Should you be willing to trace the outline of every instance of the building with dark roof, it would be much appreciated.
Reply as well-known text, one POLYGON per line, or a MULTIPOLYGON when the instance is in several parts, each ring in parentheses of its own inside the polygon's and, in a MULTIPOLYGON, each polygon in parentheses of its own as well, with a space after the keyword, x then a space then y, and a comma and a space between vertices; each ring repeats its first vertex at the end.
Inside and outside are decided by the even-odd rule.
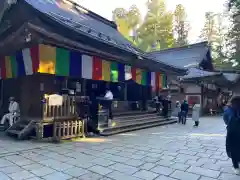
POLYGON ((174 84, 178 86, 181 92, 182 93, 176 94, 175 92, 175 100, 184 99, 189 99, 190 104, 196 101, 202 105, 202 109, 205 109, 206 112, 210 108, 206 105, 213 104, 220 104, 218 96, 224 94, 228 94, 232 90, 236 90, 236 85, 240 77, 238 73, 224 72, 215 70, 213 64, 211 54, 211 47, 208 46, 208 42, 201 42, 199 43, 193 44, 181 47, 168 49, 159 51, 155 51, 147 53, 148 56, 156 60, 154 61, 165 63, 174 67, 183 69, 187 70, 187 74, 183 76, 179 76, 178 80, 173 78, 169 84, 174 84))
POLYGON ((134 107, 145 111, 146 104, 152 97, 152 92, 156 93, 168 87, 168 75, 177 76, 184 75, 187 70, 170 64, 158 61, 150 55, 144 53, 139 49, 134 46, 118 32, 116 24, 77 4, 70 0, 1 0, 0 5, 0 70, 2 88, 1 101, 3 105, 2 109, 7 109, 8 103, 8 97, 13 96, 19 101, 21 109, 21 115, 30 120, 33 116, 44 120, 46 113, 41 111, 46 110, 42 102, 45 102, 45 94, 62 93, 67 93, 68 98, 73 95, 78 96, 103 96, 105 90, 110 88, 114 95, 114 100, 120 103, 115 107, 119 109, 121 101, 126 101, 124 105, 125 110, 129 110, 129 106, 128 101, 135 100, 129 104, 135 103, 134 107), (21 87, 21 91, 15 87, 21 87), (29 94, 34 98, 28 98, 29 94))

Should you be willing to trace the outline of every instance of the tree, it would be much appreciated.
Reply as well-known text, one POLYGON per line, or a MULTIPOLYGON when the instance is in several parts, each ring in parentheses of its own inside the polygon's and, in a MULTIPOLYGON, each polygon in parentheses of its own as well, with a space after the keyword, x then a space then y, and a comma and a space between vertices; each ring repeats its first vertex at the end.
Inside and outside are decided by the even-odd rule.
POLYGON ((187 15, 185 11, 185 9, 183 5, 179 4, 180 5, 177 5, 175 10, 174 13, 174 31, 176 42, 175 46, 182 46, 188 44, 188 34, 190 27, 186 20, 187 19, 187 15))
POLYGON ((205 23, 200 36, 201 40, 208 41, 208 43, 212 50, 212 55, 214 62, 215 66, 222 67, 227 66, 227 62, 226 62, 228 50, 227 49, 227 40, 226 36, 228 31, 227 32, 228 29, 226 24, 224 24, 226 21, 226 15, 223 13, 219 13, 215 14, 211 12, 207 12, 205 15, 205 23))
POLYGON ((130 34, 131 31, 136 31, 137 26, 140 24, 141 20, 141 15, 139 10, 136 5, 132 5, 129 10, 127 10, 123 8, 117 8, 112 12, 113 14, 113 19, 116 23, 118 27, 118 29, 124 36, 128 38, 130 34))
POLYGON ((148 10, 147 14, 142 25, 141 26, 138 30, 138 36, 141 40, 139 47, 144 50, 147 51, 159 49, 164 49, 168 48, 173 47, 174 43, 173 30, 173 17, 172 13, 167 11, 166 6, 164 0, 148 0, 147 4, 148 10))
POLYGON ((234 66, 240 67, 240 0, 229 0, 228 4, 229 8, 229 13, 230 11, 231 17, 232 25, 229 31, 228 37, 229 43, 228 50, 229 48, 229 58, 233 65, 234 66))
POLYGON ((201 32, 200 38, 205 41, 209 41, 208 42, 211 47, 214 41, 215 42, 217 34, 216 26, 216 22, 215 15, 213 12, 206 12, 205 15, 205 19, 204 26, 201 32))

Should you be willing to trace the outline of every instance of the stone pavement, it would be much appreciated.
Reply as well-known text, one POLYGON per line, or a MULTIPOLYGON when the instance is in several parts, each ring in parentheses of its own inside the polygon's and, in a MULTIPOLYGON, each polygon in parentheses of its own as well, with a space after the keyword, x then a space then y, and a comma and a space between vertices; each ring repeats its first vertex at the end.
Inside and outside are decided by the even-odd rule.
POLYGON ((21 180, 25 179, 32 180, 38 180, 42 179, 49 180, 127 180, 223 180, 240 180, 240 176, 237 176, 232 173, 231 162, 225 154, 225 127, 221 118, 213 117, 209 118, 202 118, 200 124, 200 128, 193 128, 191 119, 186 126, 176 124, 127 133, 109 137, 85 139, 72 142, 65 142, 61 144, 39 143, 28 141, 14 141, 10 139, 0 139, 0 180, 21 180))

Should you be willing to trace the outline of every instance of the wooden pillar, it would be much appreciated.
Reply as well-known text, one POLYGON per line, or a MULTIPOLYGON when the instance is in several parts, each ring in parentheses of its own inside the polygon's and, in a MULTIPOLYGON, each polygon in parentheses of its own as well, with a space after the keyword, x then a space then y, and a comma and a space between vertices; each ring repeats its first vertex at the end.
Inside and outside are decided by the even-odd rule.
POLYGON ((87 90, 87 80, 86 79, 82 79, 82 91, 84 96, 88 95, 87 94, 86 92, 87 90))
POLYGON ((124 101, 127 101, 127 84, 125 82, 124 95, 124 101))

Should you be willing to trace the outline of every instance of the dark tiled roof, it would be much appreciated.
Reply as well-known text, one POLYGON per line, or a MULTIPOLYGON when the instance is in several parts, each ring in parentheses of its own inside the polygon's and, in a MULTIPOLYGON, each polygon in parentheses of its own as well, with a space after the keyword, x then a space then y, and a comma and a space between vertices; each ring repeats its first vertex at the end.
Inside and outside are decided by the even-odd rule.
POLYGON ((39 11, 47 15, 51 18, 60 23, 70 28, 71 28, 79 33, 89 36, 102 42, 110 44, 117 47, 131 52, 135 54, 141 53, 126 39, 117 31, 115 23, 112 22, 80 6, 69 1, 70 4, 66 5, 59 3, 59 0, 24 0, 26 2, 39 11))
MULTIPOLYGON (((194 44, 177 48, 173 48, 159 51, 155 51, 147 53, 146 54, 150 57, 155 57, 155 59, 159 62, 165 63, 169 65, 171 65, 175 67, 186 69, 190 67, 198 67, 200 64, 205 58, 206 57, 209 50, 207 43, 208 42, 202 42, 200 43, 194 44)), ((208 58, 207 60, 212 60, 208 58)))
POLYGON ((184 79, 193 79, 198 78, 209 77, 217 75, 221 75, 223 73, 215 72, 211 72, 202 70, 195 68, 190 68, 187 74, 187 75, 181 77, 184 79))
POLYGON ((240 78, 240 74, 234 73, 223 73, 223 75, 227 80, 231 82, 235 82, 240 78))

